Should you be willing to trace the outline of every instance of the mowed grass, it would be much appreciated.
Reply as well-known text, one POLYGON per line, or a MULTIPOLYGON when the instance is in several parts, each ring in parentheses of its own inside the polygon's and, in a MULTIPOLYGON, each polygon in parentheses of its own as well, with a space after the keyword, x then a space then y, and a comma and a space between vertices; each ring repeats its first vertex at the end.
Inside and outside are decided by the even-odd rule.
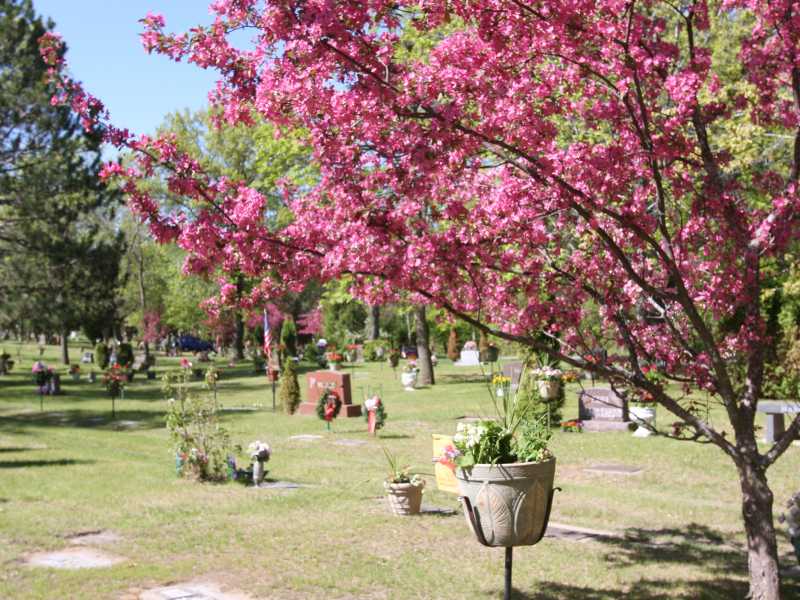
MULTIPOLYGON (((481 369, 439 365, 437 385, 408 394, 387 365, 374 363, 351 368, 354 398, 380 388, 390 418, 377 439, 367 435, 363 418, 338 419, 329 435, 320 419, 272 413, 271 386, 246 363, 228 369, 223 360, 218 399, 225 409, 261 407, 256 410, 225 410, 222 418, 234 441, 244 446, 255 439, 268 440, 275 450, 268 477, 305 485, 293 491, 257 490, 236 484, 201 484, 177 478, 169 439, 163 423, 165 405, 158 382, 137 378, 117 405, 116 421, 101 383, 63 381, 65 396, 46 398, 43 413, 29 373, 37 349, 22 347, 22 364, 0 379, 0 598, 134 598, 139 590, 170 583, 207 579, 259 598, 453 598, 494 598, 503 596, 503 551, 481 547, 471 536, 460 512, 453 516, 393 517, 381 501, 385 446, 426 475, 425 505, 457 509, 456 496, 436 490, 431 461, 431 433, 452 433, 458 416, 490 413, 491 405, 481 369), (92 530, 112 530, 121 540, 103 548, 128 560, 111 568, 68 571, 28 567, 22 562, 29 553, 67 548, 69 535, 92 530), (323 439, 306 442, 288 439, 297 434, 320 434, 323 439), (344 440, 362 440, 361 446, 336 444, 344 440)), ((555 497, 551 521, 613 532, 617 536, 584 543, 547 538, 536 546, 515 550, 514 583, 519 598, 743 598, 747 579, 737 477, 731 464, 716 447, 657 438, 639 439, 623 433, 579 434, 557 432, 551 445, 558 458, 556 482, 563 489, 555 497), (642 473, 633 476, 593 475, 582 469, 603 462, 643 467, 642 473)), ((800 448, 793 446, 770 472, 778 514, 789 495, 800 487, 800 448)), ((793 565, 785 526, 778 525, 782 564, 793 565)), ((569 387, 565 417, 577 416, 577 383, 569 387)), ((158 356, 158 371, 177 367, 177 360, 158 356)), ((800 593, 796 582, 787 581, 786 598, 800 593)), ((57 349, 48 346, 44 359, 54 365, 57 349)), ((659 419, 664 426, 673 420, 660 408, 659 419)))

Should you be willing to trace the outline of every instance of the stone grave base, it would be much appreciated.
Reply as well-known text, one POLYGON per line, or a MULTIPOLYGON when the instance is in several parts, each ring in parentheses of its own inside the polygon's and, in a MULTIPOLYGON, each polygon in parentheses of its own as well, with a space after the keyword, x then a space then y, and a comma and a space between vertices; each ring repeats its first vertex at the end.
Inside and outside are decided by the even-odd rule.
POLYGON ((72 545, 81 546, 106 545, 118 542, 122 539, 119 535, 111 531, 103 530, 92 531, 80 532, 66 536, 66 537, 72 545))
POLYGON ((627 432, 632 422, 626 421, 615 421, 607 420, 589 419, 581 422, 582 424, 583 431, 588 432, 611 432, 618 431, 627 432))
MULTIPOLYGON (((353 404, 342 404, 339 414, 337 418, 346 417, 358 417, 362 416, 362 410, 361 405, 353 404)), ((317 403, 305 402, 300 404, 296 413, 305 416, 311 415, 316 416, 317 414, 317 403)))
POLYGON ((166 586, 148 590, 132 598, 137 598, 137 600, 253 600, 252 597, 238 591, 223 591, 219 585, 209 582, 188 582, 166 586))
POLYGON ((584 472, 601 474, 618 475, 628 476, 632 475, 636 475, 642 472, 643 468, 636 466, 617 464, 595 464, 583 469, 584 472))
POLYGON ((74 547, 58 551, 37 553, 30 555, 26 558, 26 564, 36 567, 45 567, 58 569, 71 570, 90 568, 106 568, 125 561, 125 559, 96 549, 85 547, 74 547))
POLYGON ((315 441, 320 439, 324 436, 319 435, 307 434, 301 434, 299 435, 295 435, 288 438, 291 441, 299 441, 306 442, 315 441))

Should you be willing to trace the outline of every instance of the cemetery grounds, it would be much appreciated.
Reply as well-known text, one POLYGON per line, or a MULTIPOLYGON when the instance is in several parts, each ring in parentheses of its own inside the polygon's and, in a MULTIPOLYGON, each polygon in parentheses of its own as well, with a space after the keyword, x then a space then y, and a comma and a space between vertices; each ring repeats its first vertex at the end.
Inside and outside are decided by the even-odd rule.
MULTIPOLYGON (((503 590, 503 550, 480 547, 468 530, 455 495, 437 490, 433 475, 431 434, 454 432, 457 417, 491 414, 491 402, 480 368, 439 363, 436 386, 404 393, 395 372, 384 362, 350 366, 354 401, 379 388, 388 413, 387 427, 374 438, 367 434, 364 418, 337 419, 330 434, 318 418, 273 413, 270 386, 246 361, 231 369, 222 359, 216 364, 224 372, 218 390, 224 425, 242 447, 259 438, 274 448, 268 478, 301 485, 293 489, 255 489, 234 483, 202 484, 175 477, 175 459, 165 427, 160 382, 136 377, 111 420, 111 404, 101 384, 62 378, 63 396, 45 398, 43 413, 30 374, 37 347, 10 348, 23 358, 10 375, 0 377, 0 599, 82 598, 135 600, 153 588, 203 583, 247 597, 293 599, 498 598, 503 590), (382 497, 386 464, 382 446, 399 455, 427 480, 422 516, 390 516, 382 497), (74 570, 34 567, 25 562, 39 553, 84 547, 121 560, 109 567, 74 570)), ((666 598, 743 598, 748 587, 738 485, 734 468, 716 447, 655 437, 640 439, 625 433, 556 433, 550 445, 558 459, 551 531, 560 535, 515 552, 514 585, 521 599, 666 598)), ((777 517, 789 496, 800 488, 800 447, 795 446, 769 471, 777 517)), ((782 567, 794 565, 785 526, 776 522, 782 567)), ((564 418, 577 418, 577 384, 568 384, 564 418)), ((158 356, 159 375, 178 366, 178 359, 158 356)), ((800 579, 786 580, 785 597, 800 597, 800 579)), ((47 347, 43 360, 55 366, 57 347, 47 347)), ((667 427, 672 419, 659 407, 658 426, 667 427)), ((305 365, 300 383, 306 397, 305 375, 312 367, 305 365)))

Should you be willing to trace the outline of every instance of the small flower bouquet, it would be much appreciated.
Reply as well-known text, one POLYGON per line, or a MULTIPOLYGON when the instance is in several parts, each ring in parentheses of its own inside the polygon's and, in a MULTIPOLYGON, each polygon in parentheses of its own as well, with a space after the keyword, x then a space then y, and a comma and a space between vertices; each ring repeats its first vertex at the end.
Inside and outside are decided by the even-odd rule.
POLYGON ((403 369, 403 372, 410 373, 417 373, 419 369, 418 368, 415 360, 409 360, 403 369))
POLYGON ((191 369, 192 367, 192 362, 187 359, 188 358, 182 357, 180 360, 180 367, 184 369, 191 369))
POLYGON ((438 457, 437 462, 447 467, 453 471, 455 471, 456 464, 456 460, 462 453, 452 444, 447 444, 443 449, 441 455, 438 457))
POLYGON ((562 381, 563 373, 560 369, 549 366, 544 366, 532 370, 532 374, 534 378, 540 381, 562 381))
POLYGON ((492 386, 494 390, 497 397, 503 397, 509 393, 510 389, 511 379, 508 377, 501 374, 495 374, 492 379, 492 386))
POLYGON ((562 431, 569 432, 574 432, 581 433, 583 429, 582 421, 578 420, 569 420, 561 422, 561 427, 562 431))
POLYGON ((342 354, 335 352, 327 352, 326 355, 326 360, 331 363, 338 364, 342 363, 345 360, 342 354))
POLYGON ((260 440, 256 440, 247 447, 247 451, 253 461, 258 462, 267 462, 272 454, 272 449, 269 444, 260 440))

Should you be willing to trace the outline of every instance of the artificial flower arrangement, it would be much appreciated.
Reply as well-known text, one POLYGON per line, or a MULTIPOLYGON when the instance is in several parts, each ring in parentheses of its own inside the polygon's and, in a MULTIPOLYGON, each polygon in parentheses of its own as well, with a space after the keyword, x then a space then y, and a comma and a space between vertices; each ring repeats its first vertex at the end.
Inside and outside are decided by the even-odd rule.
POLYGON ((331 352, 327 352, 325 356, 326 356, 326 360, 330 363, 338 364, 343 363, 344 359, 343 355, 337 352, 333 351, 331 352))
POLYGON ((364 410, 364 417, 368 424, 369 432, 373 434, 378 430, 384 427, 386 419, 388 415, 385 410, 382 400, 377 394, 365 401, 363 406, 364 410))
POLYGON ((567 420, 569 421, 564 421, 560 424, 562 431, 569 432, 574 432, 581 433, 583 430, 583 426, 581 420, 567 420))
POLYGON ((403 372, 410 373, 417 373, 419 369, 418 370, 417 364, 415 360, 408 360, 406 364, 403 368, 403 372))
POLYGON ((103 382, 112 400, 120 397, 124 390, 128 377, 126 370, 122 368, 119 364, 115 363, 104 374, 103 382))
POLYGON ((320 396, 317 404, 316 411, 319 418, 326 421, 328 430, 330 430, 330 424, 339 414, 342 404, 341 400, 336 392, 329 390, 320 396))
POLYGON ((272 452, 270 445, 268 443, 257 440, 249 444, 248 451, 251 460, 258 462, 268 462, 271 456, 272 452))
POLYGON ((492 378, 492 387, 494 391, 495 396, 502 397, 510 393, 510 387, 511 381, 510 377, 497 373, 492 378))
POLYGON ((564 373, 560 369, 547 365, 533 369, 531 372, 534 378, 541 381, 561 381, 564 373))

